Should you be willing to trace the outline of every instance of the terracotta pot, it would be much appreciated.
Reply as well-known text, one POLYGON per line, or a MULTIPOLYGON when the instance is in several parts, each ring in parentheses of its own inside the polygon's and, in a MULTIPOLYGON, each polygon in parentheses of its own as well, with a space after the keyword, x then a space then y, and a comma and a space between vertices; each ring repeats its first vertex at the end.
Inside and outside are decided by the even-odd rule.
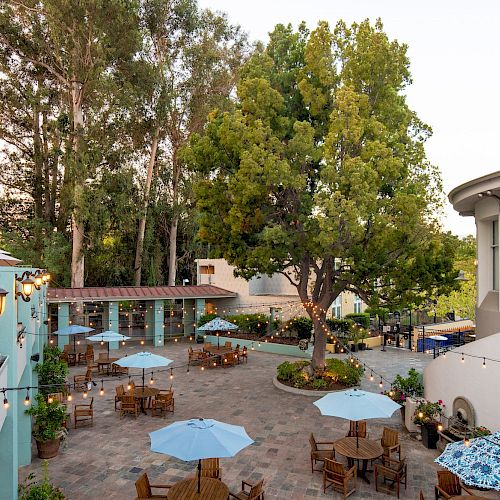
POLYGON ((52 458, 57 456, 60 445, 60 438, 55 439, 47 441, 40 441, 36 440, 37 447, 38 453, 39 458, 46 459, 52 458))

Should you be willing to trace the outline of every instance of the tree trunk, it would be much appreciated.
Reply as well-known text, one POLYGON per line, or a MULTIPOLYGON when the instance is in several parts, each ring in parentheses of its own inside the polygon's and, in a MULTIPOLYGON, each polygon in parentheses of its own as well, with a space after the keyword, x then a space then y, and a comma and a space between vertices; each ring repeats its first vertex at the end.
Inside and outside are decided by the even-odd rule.
POLYGON ((311 364, 313 371, 319 370, 323 370, 325 366, 326 340, 326 334, 325 330, 326 320, 326 311, 317 312, 313 312, 309 314, 313 322, 314 332, 314 346, 311 364))
POLYGON ((72 228, 72 240, 73 244, 72 249, 71 283, 71 288, 80 288, 84 287, 84 265, 83 244, 83 240, 84 236, 83 229, 73 213, 71 226, 72 228))
POLYGON ((178 215, 174 214, 172 218, 170 230, 169 249, 169 273, 168 286, 175 286, 176 276, 176 268, 177 264, 176 253, 177 231, 178 227, 178 215))
POLYGON ((150 195, 150 191, 156 158, 157 149, 160 129, 158 126, 154 133, 151 149, 150 159, 149 159, 143 204, 143 209, 139 221, 134 268, 134 286, 141 286, 142 261, 143 253, 145 230, 150 195))
POLYGON ((43 204, 42 200, 43 180, 43 163, 42 146, 40 134, 40 113, 38 105, 37 103, 34 108, 33 121, 33 133, 34 161, 34 180, 33 193, 35 212, 35 217, 40 219, 43 215, 43 204))

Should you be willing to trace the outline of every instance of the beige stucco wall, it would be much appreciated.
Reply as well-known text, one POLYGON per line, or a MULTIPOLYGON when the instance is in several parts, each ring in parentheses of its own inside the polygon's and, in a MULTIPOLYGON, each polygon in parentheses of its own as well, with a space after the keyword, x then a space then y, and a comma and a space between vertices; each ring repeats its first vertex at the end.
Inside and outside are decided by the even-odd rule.
POLYGON ((445 406, 445 415, 450 417, 453 401, 459 396, 464 397, 470 401, 474 407, 476 419, 476 425, 483 425, 494 431, 500 431, 500 368, 500 363, 486 360, 486 368, 482 367, 484 356, 494 359, 500 359, 500 332, 458 348, 447 353, 446 357, 440 356, 435 359, 424 369, 425 398, 431 401, 443 400, 445 406), (461 352, 478 356, 477 358, 465 356, 462 364, 461 359, 461 352))

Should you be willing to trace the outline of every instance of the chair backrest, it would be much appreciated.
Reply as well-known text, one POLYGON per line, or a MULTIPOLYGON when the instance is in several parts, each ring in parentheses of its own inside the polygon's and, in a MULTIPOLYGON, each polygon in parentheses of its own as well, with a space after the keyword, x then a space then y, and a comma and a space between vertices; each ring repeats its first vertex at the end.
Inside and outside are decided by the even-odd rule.
POLYGON ((86 353, 93 353, 93 345, 91 344, 87 344, 86 347, 86 353))
POLYGON ((104 360, 108 358, 108 357, 107 353, 104 353, 100 352, 98 356, 99 361, 100 360, 104 360))
POLYGON ((90 368, 88 367, 86 371, 85 377, 87 380, 91 380, 92 378, 92 368, 90 368))
POLYGON ((318 450, 317 446, 316 441, 313 434, 311 432, 309 439, 310 445, 311 447, 311 451, 316 451, 318 450))
POLYGON ((192 347, 189 347, 188 350, 188 352, 190 355, 194 353, 192 352, 194 352, 192 347))
POLYGON ((64 403, 64 398, 63 393, 59 392, 57 393, 49 393, 47 397, 49 398, 47 399, 51 398, 55 401, 57 401, 60 403, 64 403))
POLYGON ((345 469, 342 463, 334 461, 335 460, 325 459, 324 464, 324 470, 328 472, 330 477, 335 480, 336 479, 343 479, 346 473, 345 469))
MULTIPOLYGON (((358 437, 365 438, 367 434, 367 422, 365 421, 358 421, 357 424, 357 433, 358 437)), ((356 435, 356 421, 350 421, 350 428, 348 433, 348 437, 355 437, 356 435)))
POLYGON ((205 342, 204 347, 206 348, 210 348, 212 345, 212 343, 210 342, 205 342))
POLYGON ((123 385, 120 385, 115 387, 116 394, 117 396, 121 396, 125 395, 125 391, 123 385))
POLYGON ((137 496, 140 498, 151 498, 152 496, 152 492, 149 480, 147 474, 148 473, 143 473, 135 483, 137 496))
POLYGON ((393 446, 399 444, 399 433, 396 431, 392 429, 385 427, 383 431, 382 440, 381 438, 381 443, 383 447, 393 446))
POLYGON ((201 459, 201 476, 211 478, 217 478, 216 479, 220 477, 220 473, 219 458, 209 458, 207 459, 201 459))
POLYGON ((452 495, 461 495, 461 487, 459 478, 455 475, 449 471, 437 471, 438 479, 438 484, 447 494, 452 495))
POLYGON ((242 350, 244 356, 248 355, 247 354, 247 348, 245 345, 242 350))
POLYGON ((264 479, 261 479, 259 482, 252 486, 249 492, 248 499, 249 500, 256 500, 256 499, 260 498, 263 493, 263 489, 264 479))
POLYGON ((122 409, 126 407, 135 407, 136 405, 136 401, 134 397, 135 396, 126 395, 122 395, 121 398, 121 407, 122 409))
POLYGON ((232 342, 230 341, 226 341, 225 343, 225 347, 232 348, 232 342))
POLYGON ((422 491, 420 491, 419 500, 425 500, 424 496, 422 491))

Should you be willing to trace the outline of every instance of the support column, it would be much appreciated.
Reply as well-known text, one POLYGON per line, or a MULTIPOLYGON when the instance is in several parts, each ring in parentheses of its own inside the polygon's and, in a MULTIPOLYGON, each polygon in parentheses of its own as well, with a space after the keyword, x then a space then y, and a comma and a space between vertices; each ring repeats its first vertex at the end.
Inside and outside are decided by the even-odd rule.
MULTIPOLYGON (((119 333, 119 302, 108 302, 108 319, 107 324, 103 323, 104 330, 110 330, 119 333)), ((109 350, 117 350, 119 347, 119 342, 109 342, 109 350)))
POLYGON ((195 300, 191 299, 183 299, 183 316, 184 336, 194 335, 195 329, 195 312, 194 308, 196 308, 195 304, 195 300))
POLYGON ((200 318, 204 315, 205 315, 206 310, 205 303, 205 299, 196 299, 195 302, 195 320, 196 326, 195 331, 198 332, 198 325, 200 318))
POLYGON ((152 332, 153 344, 156 347, 164 345, 164 300, 154 300, 153 313, 154 318, 153 321, 153 325, 151 328, 152 332))
MULTIPOLYGON (((60 303, 58 306, 58 330, 69 326, 69 303, 60 303)), ((58 346, 60 349, 64 349, 64 346, 69 343, 69 336, 65 335, 58 335, 58 346)))

